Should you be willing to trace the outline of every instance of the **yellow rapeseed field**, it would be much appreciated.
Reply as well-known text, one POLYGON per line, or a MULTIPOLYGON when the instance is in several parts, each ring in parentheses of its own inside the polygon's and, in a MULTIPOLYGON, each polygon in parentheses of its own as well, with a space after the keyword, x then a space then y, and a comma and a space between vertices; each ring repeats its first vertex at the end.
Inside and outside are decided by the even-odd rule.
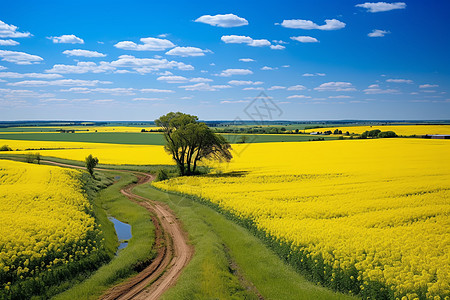
POLYGON ((72 130, 84 132, 84 131, 93 132, 120 132, 124 133, 129 132, 141 132, 142 129, 148 130, 156 130, 161 127, 137 126, 58 126, 46 126, 42 127, 16 127, 17 132, 1 132, 4 133, 21 133, 19 132, 28 133, 50 132, 54 132, 59 129, 68 130, 72 130))
POLYGON ((367 131, 378 129, 382 131, 394 131, 398 135, 410 136, 411 135, 421 135, 446 134, 450 134, 450 125, 391 125, 383 126, 376 125, 372 126, 361 126, 337 127, 308 129, 304 131, 307 133, 314 132, 321 132, 331 130, 332 132, 336 129, 340 130, 344 133, 346 132, 360 134, 367 131))
POLYGON ((248 220, 261 231, 280 249, 287 249, 285 257, 299 267, 312 273, 314 279, 332 287, 357 293, 366 298, 414 299, 419 298, 442 299, 450 297, 450 159, 450 141, 414 139, 378 139, 374 140, 353 140, 299 143, 274 143, 243 145, 234 145, 235 157, 231 163, 218 165, 222 172, 202 176, 178 178, 153 184, 159 188, 199 196, 244 220, 248 220))
POLYGON ((31 278, 35 285, 43 278, 48 280, 51 276, 53 270, 80 260, 99 251, 100 241, 95 241, 100 232, 93 216, 93 209, 80 187, 80 172, 61 168, 0 160, 0 291, 4 291, 6 294, 0 293, 0 298, 5 297, 10 288, 19 288, 15 283, 31 278))
POLYGON ((7 140, 1 139, 0 145, 7 145, 13 149, 20 149, 23 151, 5 151, 0 154, 25 154, 31 151, 24 149, 34 149, 49 148, 55 150, 33 150, 30 152, 38 152, 43 156, 48 156, 73 160, 83 161, 90 154, 99 158, 100 163, 105 164, 133 164, 137 165, 150 164, 174 164, 170 157, 164 150, 164 146, 150 145, 132 145, 118 144, 96 143, 70 142, 37 141, 17 140, 7 140))

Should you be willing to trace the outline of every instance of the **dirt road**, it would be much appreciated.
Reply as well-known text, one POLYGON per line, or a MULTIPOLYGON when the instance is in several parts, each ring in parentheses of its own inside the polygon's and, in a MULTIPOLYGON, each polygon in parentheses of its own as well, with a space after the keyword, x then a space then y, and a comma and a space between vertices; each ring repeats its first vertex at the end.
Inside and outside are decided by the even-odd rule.
MULTIPOLYGON (((135 186, 148 183, 154 179, 152 175, 140 172, 120 170, 102 169, 96 169, 104 171, 113 171, 133 173, 138 177, 138 182, 127 186, 121 190, 121 193, 148 210, 152 215, 152 219, 155 226, 155 237, 156 235, 155 247, 157 254, 154 260, 138 274, 123 283, 112 288, 100 298, 105 300, 120 299, 159 299, 164 292, 174 284, 180 275, 182 270, 189 262, 192 257, 194 250, 192 246, 188 244, 187 234, 182 230, 181 225, 174 214, 168 206, 160 202, 153 201, 147 198, 134 194, 132 191, 135 186)), ((80 168, 85 169, 81 167, 49 161, 43 161, 41 162, 64 167, 80 168)))

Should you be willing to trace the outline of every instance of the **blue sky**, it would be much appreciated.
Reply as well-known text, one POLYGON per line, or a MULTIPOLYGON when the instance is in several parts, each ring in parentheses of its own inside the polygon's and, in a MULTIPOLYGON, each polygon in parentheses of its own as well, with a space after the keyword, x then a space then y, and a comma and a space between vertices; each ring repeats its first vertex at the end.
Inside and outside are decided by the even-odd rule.
POLYGON ((197 115, 204 120, 247 119, 244 110, 251 101, 263 91, 283 112, 277 119, 302 120, 367 119, 450 119, 450 40, 448 36, 450 3, 444 0, 392 2, 338 1, 329 0, 305 1, 160 1, 16 1, 2 1, 0 8, 0 120, 152 120, 170 111, 181 111, 197 115))

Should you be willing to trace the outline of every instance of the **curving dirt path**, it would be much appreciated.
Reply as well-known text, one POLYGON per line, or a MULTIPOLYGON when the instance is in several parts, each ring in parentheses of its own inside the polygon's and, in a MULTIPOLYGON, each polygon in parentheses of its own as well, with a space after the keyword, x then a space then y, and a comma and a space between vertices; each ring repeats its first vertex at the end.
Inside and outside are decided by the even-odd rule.
MULTIPOLYGON (((152 215, 152 220, 155 226, 155 249, 157 249, 157 254, 153 261, 139 273, 133 277, 107 291, 101 298, 102 300, 123 299, 159 299, 164 292, 174 284, 180 275, 182 270, 189 262, 193 255, 194 251, 193 247, 188 244, 187 234, 183 231, 180 223, 170 208, 166 205, 135 194, 132 191, 135 186, 148 183, 154 179, 154 176, 147 173, 123 170, 102 169, 98 168, 96 170, 126 172, 135 174, 138 178, 138 182, 128 185, 121 190, 122 194, 147 209, 152 215)), ((49 164, 80 169, 84 169, 83 167, 49 161, 41 161, 49 164)))

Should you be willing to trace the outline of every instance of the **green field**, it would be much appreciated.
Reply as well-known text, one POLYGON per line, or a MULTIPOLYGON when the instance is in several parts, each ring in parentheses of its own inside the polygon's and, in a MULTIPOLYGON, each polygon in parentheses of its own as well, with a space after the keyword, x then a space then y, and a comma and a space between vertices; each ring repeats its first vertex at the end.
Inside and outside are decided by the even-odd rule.
MULTIPOLYGON (((164 138, 162 134, 158 133, 126 133, 114 132, 112 133, 98 132, 96 133, 16 133, 0 134, 0 139, 21 140, 44 141, 82 142, 102 143, 121 144, 144 145, 164 145, 164 138)), ((318 137, 314 136, 308 135, 296 135, 292 134, 281 135, 273 134, 269 135, 235 134, 224 134, 224 135, 230 143, 234 143, 239 142, 242 136, 247 136, 247 143, 285 142, 297 142, 308 141, 318 137)), ((327 140, 337 139, 337 136, 319 136, 327 140)))

